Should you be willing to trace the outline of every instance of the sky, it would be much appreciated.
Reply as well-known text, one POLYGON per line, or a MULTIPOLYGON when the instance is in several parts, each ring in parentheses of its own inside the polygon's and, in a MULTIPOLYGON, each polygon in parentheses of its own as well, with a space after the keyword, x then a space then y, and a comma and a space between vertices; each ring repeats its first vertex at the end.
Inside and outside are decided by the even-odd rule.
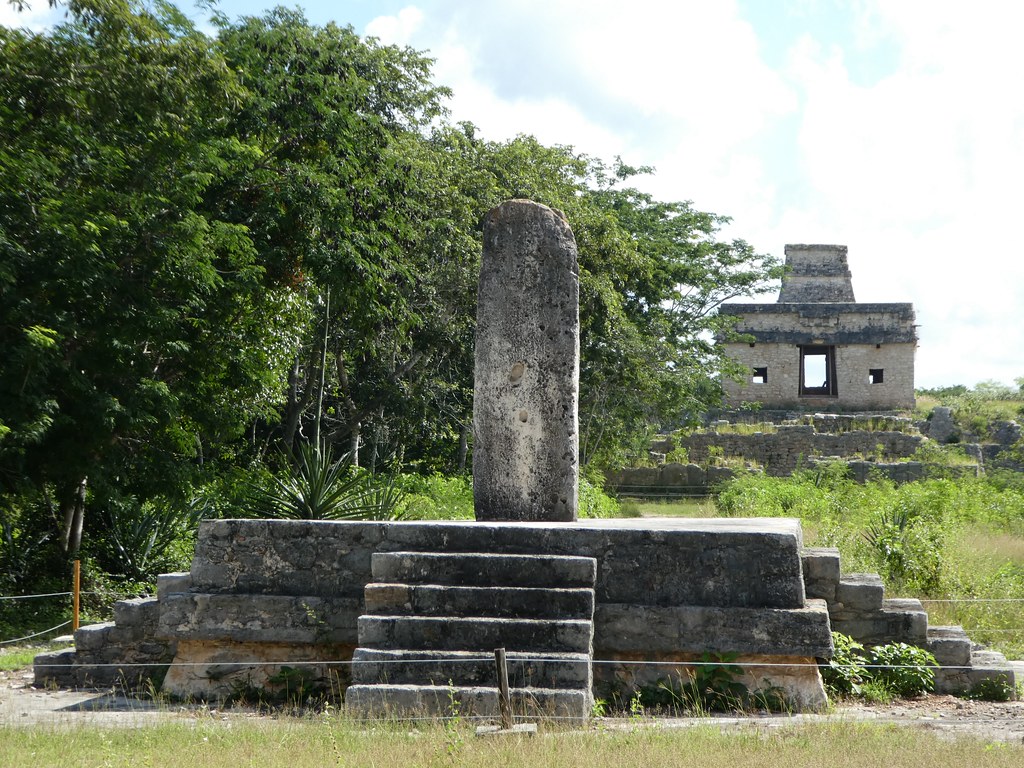
MULTIPOLYGON (((297 3, 313 23, 333 21, 380 40, 431 53, 436 82, 452 87, 451 120, 471 120, 485 139, 501 140, 525 133, 609 161, 620 155, 629 165, 651 165, 657 172, 634 183, 662 200, 688 200, 697 208, 733 218, 721 236, 747 240, 757 251, 782 257, 785 243, 847 244, 856 299, 865 302, 913 302, 919 327, 915 385, 930 387, 994 380, 1009 384, 1024 374, 1024 254, 1017 226, 1024 173, 1023 4, 1001 0, 630 0, 307 0, 297 3)), ((43 0, 21 15, 0 0, 0 24, 39 27, 55 18, 43 0)), ((259 14, 276 2, 222 0, 218 8, 229 17, 259 14)), ((199 23, 206 15, 182 5, 199 23)))

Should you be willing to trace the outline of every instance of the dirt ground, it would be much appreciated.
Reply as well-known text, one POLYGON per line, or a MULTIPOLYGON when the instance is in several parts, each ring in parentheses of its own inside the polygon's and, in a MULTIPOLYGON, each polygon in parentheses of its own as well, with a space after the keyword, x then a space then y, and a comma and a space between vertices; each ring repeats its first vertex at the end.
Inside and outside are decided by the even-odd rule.
MULTIPOLYGON (((673 718, 643 721, 653 727, 676 728, 712 725, 734 730, 767 730, 804 723, 835 721, 871 721, 924 729, 948 738, 977 738, 982 740, 1024 744, 1024 701, 998 702, 971 701, 948 696, 931 695, 883 706, 843 703, 824 715, 774 715, 735 717, 673 718)), ((186 721, 211 718, 227 720, 258 717, 258 713, 242 709, 219 710, 203 706, 176 706, 99 691, 44 690, 33 687, 31 669, 0 673, 0 726, 77 726, 81 725, 116 726, 136 726, 171 720, 186 721)), ((636 727, 636 721, 607 718, 602 721, 604 727, 636 727)))

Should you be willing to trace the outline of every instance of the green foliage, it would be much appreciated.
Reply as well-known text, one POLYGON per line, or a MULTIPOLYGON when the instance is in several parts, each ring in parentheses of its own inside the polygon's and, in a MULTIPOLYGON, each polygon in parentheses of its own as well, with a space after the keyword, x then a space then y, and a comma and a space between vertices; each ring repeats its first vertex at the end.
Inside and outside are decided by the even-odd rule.
POLYGON ((314 520, 365 519, 382 520, 395 519, 399 512, 403 493, 396 483, 394 475, 381 478, 360 471, 352 465, 350 457, 345 455, 335 460, 330 446, 317 447, 304 442, 295 451, 288 462, 286 475, 272 477, 269 485, 253 486, 247 504, 248 513, 255 517, 314 520))
POLYGON ((187 544, 191 543, 200 520, 207 515, 207 509, 200 499, 192 499, 184 502, 160 499, 149 500, 140 504, 135 498, 109 501, 102 515, 106 524, 106 534, 102 539, 106 557, 105 564, 110 572, 122 575, 132 581, 153 582, 159 573, 187 569, 190 564, 192 552, 187 544))
POLYGON ((621 512, 618 500, 606 494, 601 486, 581 477, 579 481, 578 514, 579 518, 612 518, 621 516, 621 512))
POLYGON ((464 474, 448 477, 437 474, 427 476, 404 474, 397 479, 398 486, 402 489, 404 496, 400 509, 400 516, 404 519, 435 520, 474 519, 473 491, 470 478, 464 474))
POLYGON ((1006 702, 1017 698, 1015 689, 1007 677, 1000 676, 982 679, 973 685, 965 697, 976 700, 1006 702))
POLYGON ((934 685, 934 673, 932 668, 936 665, 936 660, 931 653, 921 648, 903 643, 894 643, 871 648, 867 658, 871 672, 870 679, 900 697, 911 697, 930 691, 934 685))
POLYGON ((674 448, 666 454, 665 463, 670 463, 689 464, 690 462, 688 449, 684 446, 680 446, 674 448))
POLYGON ((894 508, 882 510, 863 534, 863 538, 875 552, 882 566, 882 573, 886 582, 898 588, 911 584, 921 589, 934 592, 940 587, 941 569, 942 530, 940 525, 934 523, 904 503, 894 508))
MULTIPOLYGON (((1016 387, 1005 385, 999 382, 990 380, 977 383, 972 389, 959 385, 952 387, 918 390, 919 405, 928 408, 938 405, 949 407, 953 410, 953 418, 963 434, 956 436, 956 440, 966 442, 988 440, 995 422, 1017 419, 1024 413, 1024 390, 1020 389, 1020 380, 1015 380, 1016 387)), ((927 414, 930 419, 930 410, 927 414)))
POLYGON ((827 692, 831 695, 860 695, 862 685, 871 677, 864 666, 867 662, 864 646, 848 636, 837 632, 831 632, 834 648, 833 657, 821 669, 822 678, 827 692))
POLYGON ((652 708, 689 715, 706 715, 713 712, 743 712, 755 710, 784 711, 787 707, 786 699, 780 690, 773 688, 752 692, 738 679, 742 676, 742 668, 733 663, 738 654, 703 654, 700 663, 695 665, 689 673, 661 680, 656 685, 640 687, 630 707, 637 705, 641 708, 652 708))
POLYGON ((894 697, 912 697, 930 691, 934 684, 933 668, 936 664, 934 656, 926 650, 903 643, 896 643, 869 648, 840 633, 832 632, 835 650, 833 658, 821 668, 822 676, 828 692, 832 694, 863 696, 876 701, 886 701, 894 697))

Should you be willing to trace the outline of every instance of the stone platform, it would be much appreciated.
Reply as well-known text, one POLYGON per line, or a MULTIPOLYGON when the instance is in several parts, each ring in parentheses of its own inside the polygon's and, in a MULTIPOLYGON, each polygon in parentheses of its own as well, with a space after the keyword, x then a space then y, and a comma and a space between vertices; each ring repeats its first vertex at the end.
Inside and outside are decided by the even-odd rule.
POLYGON ((163 691, 182 698, 217 699, 259 691, 271 697, 319 689, 342 698, 353 682, 360 711, 374 713, 394 704, 414 707, 424 701, 448 703, 451 686, 464 688, 466 708, 488 713, 495 705, 493 654, 496 647, 506 647, 514 696, 575 717, 584 716, 593 696, 628 695, 635 688, 690 674, 694 664, 721 654, 742 667, 747 688, 781 690, 795 710, 819 709, 826 701, 816 661, 832 655, 830 629, 839 629, 866 643, 910 641, 931 648, 939 658, 938 689, 952 691, 976 684, 978 676, 1014 680, 1003 660, 982 658, 958 628, 931 627, 917 601, 886 600, 876 575, 841 575, 837 551, 804 549, 798 520, 775 518, 739 519, 646 518, 568 523, 398 522, 336 522, 224 520, 202 522, 191 572, 161 576, 157 598, 123 604, 111 624, 81 628, 76 635, 77 649, 37 657, 36 681, 70 685, 158 682, 164 668, 163 691))
MULTIPOLYGON (((709 653, 727 653, 764 666, 748 670, 748 687, 781 687, 797 709, 819 708, 826 700, 814 659, 832 654, 826 602, 806 599, 801 562, 802 540, 799 521, 788 519, 668 519, 582 520, 576 523, 392 522, 334 522, 223 520, 202 522, 191 572, 161 578, 155 634, 177 650, 162 687, 173 696, 210 699, 252 689, 279 692, 300 673, 305 684, 343 692, 351 682, 350 663, 357 647, 366 649, 357 662, 377 664, 389 654, 451 649, 452 653, 491 655, 498 644, 507 645, 511 660, 520 652, 536 654, 540 646, 515 647, 521 638, 510 619, 507 639, 496 620, 470 619, 440 627, 460 638, 431 647, 416 644, 423 631, 437 632, 435 616, 479 615, 473 579, 446 563, 418 573, 391 573, 400 561, 380 561, 374 576, 372 558, 383 553, 461 553, 467 556, 553 556, 594 561, 592 639, 589 647, 552 648, 552 653, 582 653, 593 662, 593 689, 627 694, 632 687, 687 673, 686 665, 709 653), (381 604, 399 606, 386 612, 403 618, 380 622, 381 604), (659 661, 651 667, 631 662, 659 661)), ((557 580, 536 584, 517 582, 514 589, 537 589, 543 598, 491 584, 508 607, 525 600, 537 607, 528 621, 550 621, 556 601, 565 601, 567 615, 579 610, 579 594, 544 591, 558 587, 557 580)), ((567 589, 577 584, 567 571, 567 589)), ((377 694, 363 692, 363 702, 377 694)))

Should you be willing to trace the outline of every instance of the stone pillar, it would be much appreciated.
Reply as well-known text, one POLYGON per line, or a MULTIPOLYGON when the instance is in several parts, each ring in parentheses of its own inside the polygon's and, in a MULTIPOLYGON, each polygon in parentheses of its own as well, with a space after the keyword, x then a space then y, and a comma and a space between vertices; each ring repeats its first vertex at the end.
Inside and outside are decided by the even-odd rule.
POLYGON ((493 209, 485 218, 483 256, 479 281, 475 357, 473 472, 475 517, 483 521, 573 521, 577 518, 578 478, 579 287, 576 243, 563 213, 527 200, 510 200, 493 209))

